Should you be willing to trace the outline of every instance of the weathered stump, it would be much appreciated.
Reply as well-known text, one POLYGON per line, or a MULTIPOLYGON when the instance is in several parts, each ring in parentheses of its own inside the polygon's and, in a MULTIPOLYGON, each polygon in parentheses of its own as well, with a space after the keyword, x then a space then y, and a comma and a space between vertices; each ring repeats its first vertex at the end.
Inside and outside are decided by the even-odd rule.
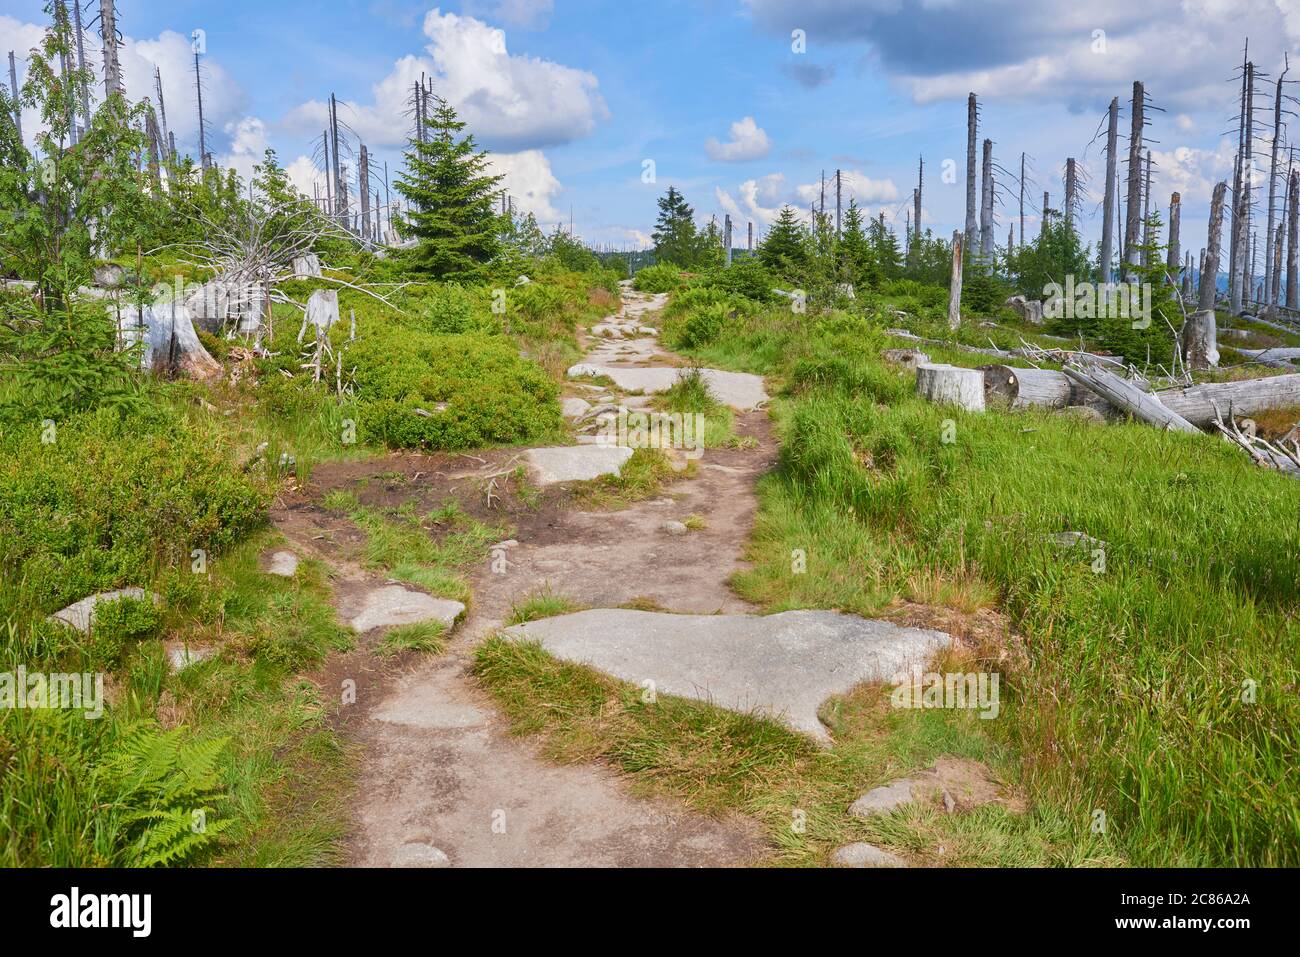
POLYGON ((985 408, 984 377, 980 370, 963 368, 940 364, 924 364, 917 367, 917 393, 933 403, 956 405, 969 411, 982 412, 985 408))

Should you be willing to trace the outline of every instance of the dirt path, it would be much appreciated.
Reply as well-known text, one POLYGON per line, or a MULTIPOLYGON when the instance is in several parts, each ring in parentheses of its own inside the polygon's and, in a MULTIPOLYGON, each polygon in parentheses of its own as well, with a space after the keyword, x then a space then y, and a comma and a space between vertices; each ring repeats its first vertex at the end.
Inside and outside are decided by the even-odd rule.
MULTIPOLYGON (((554 766, 536 753, 529 741, 509 736, 507 725, 469 670, 475 645, 503 624, 513 604, 545 588, 592 608, 651 602, 667 610, 702 614, 753 611, 727 588, 757 512, 754 482, 775 462, 775 440, 765 411, 737 416, 736 431, 758 441, 748 450, 707 450, 692 477, 669 485, 664 495, 618 511, 591 513, 551 507, 515 515, 517 528, 504 571, 485 558, 474 578, 472 607, 445 656, 421 660, 406 673, 359 683, 358 696, 374 696, 345 720, 351 737, 363 747, 364 759, 355 792, 355 826, 348 857, 357 866, 388 866, 404 863, 461 866, 736 866, 754 861, 764 852, 758 830, 750 821, 709 819, 674 802, 633 797, 614 771, 602 765, 554 766), (691 516, 702 518, 707 526, 686 535, 672 535, 664 525, 691 516)), ((365 573, 330 554, 348 531, 323 526, 303 507, 277 510, 276 523, 295 545, 339 566, 346 596, 364 585, 365 573)), ((637 333, 633 349, 596 337, 591 355, 606 363, 682 362, 662 352, 653 340, 637 333)), ((621 314, 606 321, 626 326, 649 320, 654 301, 625 290, 621 314)), ((402 465, 397 457, 342 466, 340 477, 378 476, 402 465)), ((499 463, 491 458, 477 467, 485 475, 499 463)), ((451 464, 438 460, 441 469, 436 475, 451 475, 451 464)), ((357 659, 342 669, 365 670, 357 659)), ((473 477, 474 467, 452 477, 473 477)))

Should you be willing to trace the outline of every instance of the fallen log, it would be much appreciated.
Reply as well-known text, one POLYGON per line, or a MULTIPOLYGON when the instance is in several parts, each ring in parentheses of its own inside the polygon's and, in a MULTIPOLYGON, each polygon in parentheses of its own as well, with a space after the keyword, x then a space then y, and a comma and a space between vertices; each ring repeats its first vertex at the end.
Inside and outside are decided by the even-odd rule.
POLYGON ((1085 371, 1075 367, 1068 367, 1062 371, 1070 380, 1090 390, 1105 399, 1112 405, 1140 420, 1166 430, 1188 432, 1198 432, 1197 427, 1177 413, 1166 407, 1155 395, 1141 390, 1138 386, 1096 366, 1085 371))
POLYGON ((1206 428, 1214 425, 1220 412, 1233 418, 1254 415, 1267 410, 1300 406, 1300 373, 1273 377, 1200 385, 1187 388, 1161 391, 1156 395, 1162 404, 1195 425, 1206 428))
POLYGON ((1246 349, 1233 347, 1236 352, 1257 362, 1276 367, 1287 367, 1296 361, 1300 361, 1300 348, 1290 347, 1277 347, 1265 349, 1246 349))
POLYGON ((1104 414, 1113 410, 1109 403, 1089 390, 1073 382, 1060 371, 1029 368, 1025 369, 1002 365, 988 365, 983 367, 986 402, 990 404, 1004 402, 1015 408, 1041 407, 1059 409, 1071 406, 1085 406, 1097 409, 1104 414))

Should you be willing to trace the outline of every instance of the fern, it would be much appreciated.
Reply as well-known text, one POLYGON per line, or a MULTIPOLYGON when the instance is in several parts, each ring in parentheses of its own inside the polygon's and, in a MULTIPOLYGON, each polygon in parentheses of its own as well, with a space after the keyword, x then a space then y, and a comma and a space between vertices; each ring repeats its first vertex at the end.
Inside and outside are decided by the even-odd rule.
POLYGON ((165 732, 150 724, 137 724, 124 731, 114 752, 95 772, 106 802, 120 817, 123 830, 128 836, 125 865, 142 867, 180 864, 211 848, 217 837, 235 822, 218 818, 214 799, 222 795, 217 766, 228 744, 228 738, 193 741, 183 727, 165 732))

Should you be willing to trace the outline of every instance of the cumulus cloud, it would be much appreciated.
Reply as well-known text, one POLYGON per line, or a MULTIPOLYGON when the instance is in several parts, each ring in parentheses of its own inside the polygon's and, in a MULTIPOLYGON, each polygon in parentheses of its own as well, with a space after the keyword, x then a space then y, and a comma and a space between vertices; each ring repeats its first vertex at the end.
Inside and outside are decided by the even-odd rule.
POLYGON ((266 124, 258 117, 246 117, 225 127, 225 132, 230 140, 230 147, 228 152, 215 158, 218 164, 223 168, 236 170, 240 176, 247 180, 253 176, 253 168, 263 161, 265 151, 270 145, 266 124))
MULTIPOLYGON (((124 37, 119 49, 119 58, 128 97, 134 101, 155 100, 155 66, 161 71, 164 100, 169 130, 174 133, 180 150, 197 156, 198 126, 193 56, 190 38, 169 30, 152 39, 124 37)), ((204 57, 202 63, 205 119, 211 136, 207 145, 209 152, 217 153, 235 132, 247 105, 247 94, 215 57, 204 57)), ((40 44, 45 32, 44 25, 25 23, 0 14, 0 35, 16 54, 20 86, 24 82, 26 73, 26 53, 40 44)), ((102 47, 97 36, 88 31, 84 36, 87 64, 99 79, 92 91, 92 101, 103 99, 102 47)), ((40 123, 36 112, 24 110, 24 132, 30 143, 40 123)))
MULTIPOLYGON (((423 75, 432 78, 435 92, 453 105, 480 143, 491 149, 514 152, 561 144, 586 136, 609 114, 593 74, 539 58, 509 54, 505 32, 472 17, 442 12, 435 7, 424 19, 424 33, 429 41, 423 54, 406 56, 396 62, 389 74, 373 88, 373 103, 340 102, 340 115, 370 146, 400 148, 412 134, 411 103, 413 89, 423 75)), ((326 126, 327 104, 314 99, 295 108, 286 118, 287 127, 310 135, 326 126)))
POLYGON ((563 188, 553 173, 549 161, 541 150, 528 150, 512 154, 496 153, 489 156, 489 170, 492 174, 503 175, 502 186, 513 201, 516 210, 524 214, 532 213, 543 227, 559 222, 562 218, 560 212, 553 207, 553 199, 563 188))
MULTIPOLYGON (((749 179, 738 184, 734 193, 720 187, 715 187, 715 198, 723 211, 729 213, 738 221, 754 220, 761 225, 770 225, 778 216, 783 205, 791 205, 802 214, 821 199, 821 181, 788 186, 784 173, 773 173, 761 177, 749 179)), ((891 179, 874 179, 856 170, 843 170, 841 176, 843 202, 854 200, 868 213, 874 203, 878 213, 881 204, 895 202, 899 197, 899 190, 891 179)), ((828 204, 833 202, 833 181, 827 180, 828 204)))
POLYGON ((706 152, 710 159, 723 162, 743 162, 765 158, 771 152, 772 144, 768 134, 758 126, 753 116, 747 116, 730 125, 730 141, 723 143, 714 138, 710 138, 705 145, 706 152))

